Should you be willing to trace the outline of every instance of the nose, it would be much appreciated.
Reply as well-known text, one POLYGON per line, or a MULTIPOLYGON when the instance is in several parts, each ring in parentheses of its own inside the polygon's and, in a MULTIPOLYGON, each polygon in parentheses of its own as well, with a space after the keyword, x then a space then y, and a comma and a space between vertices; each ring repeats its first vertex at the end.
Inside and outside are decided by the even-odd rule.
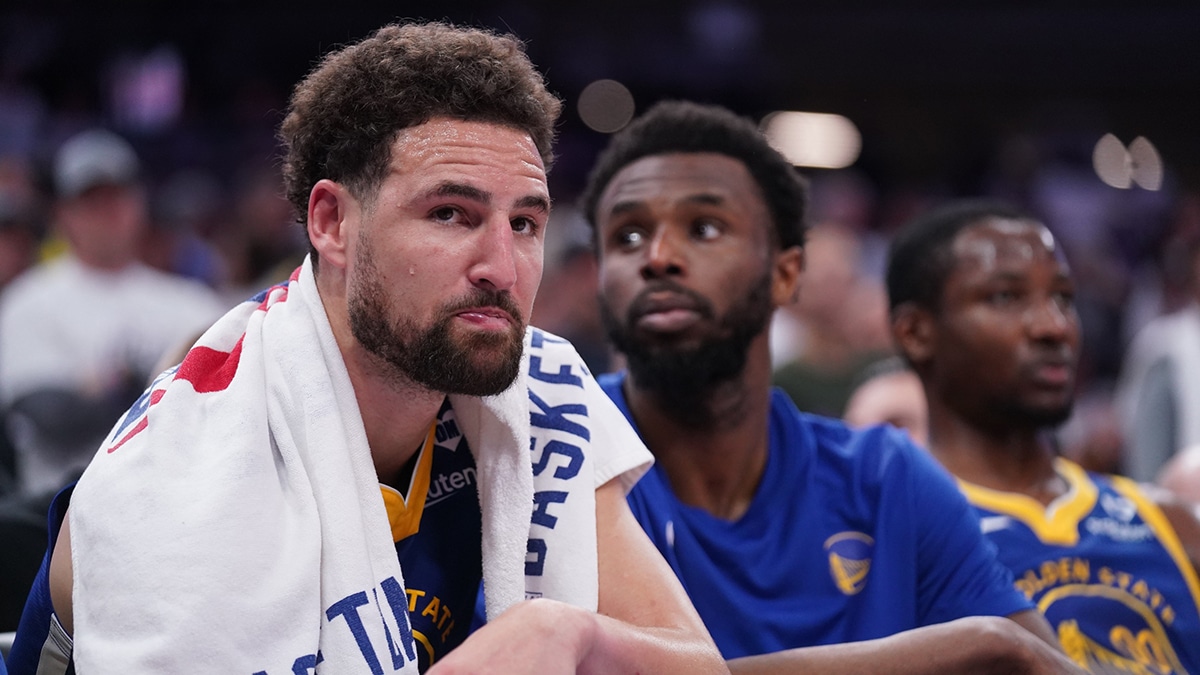
POLYGON ((1029 309, 1026 318, 1026 322, 1030 335, 1035 339, 1056 342, 1064 342, 1077 327, 1077 319, 1073 308, 1069 305, 1065 304, 1057 297, 1051 296, 1042 299, 1029 309))
POLYGON ((504 217, 495 217, 490 219, 479 228, 475 243, 476 249, 476 262, 471 266, 469 274, 471 282, 477 287, 501 291, 510 290, 517 282, 517 267, 514 246, 514 235, 511 224, 504 217))
POLYGON ((686 268, 686 262, 681 244, 678 240, 679 235, 674 232, 674 228, 666 227, 659 227, 654 233, 646 250, 646 254, 641 273, 643 278, 647 280, 669 276, 677 276, 683 274, 686 268))

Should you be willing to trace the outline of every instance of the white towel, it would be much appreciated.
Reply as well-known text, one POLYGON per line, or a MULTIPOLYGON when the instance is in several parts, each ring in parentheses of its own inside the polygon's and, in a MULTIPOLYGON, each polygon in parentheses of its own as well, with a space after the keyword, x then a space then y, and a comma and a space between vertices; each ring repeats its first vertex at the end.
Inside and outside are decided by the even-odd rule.
MULTIPOLYGON (((234 309, 203 335, 178 368, 163 373, 111 433, 74 492, 70 516, 74 565, 75 658, 80 672, 345 673, 417 672, 403 582, 355 396, 306 261, 291 280, 234 309)), ((532 329, 527 334, 521 375, 511 389, 491 398, 451 396, 451 404, 476 459, 485 534, 482 544, 487 612, 490 619, 524 597, 545 596, 593 609, 597 606, 594 488, 619 474, 628 488, 649 465, 650 455, 593 380, 572 347, 554 336, 532 329)))

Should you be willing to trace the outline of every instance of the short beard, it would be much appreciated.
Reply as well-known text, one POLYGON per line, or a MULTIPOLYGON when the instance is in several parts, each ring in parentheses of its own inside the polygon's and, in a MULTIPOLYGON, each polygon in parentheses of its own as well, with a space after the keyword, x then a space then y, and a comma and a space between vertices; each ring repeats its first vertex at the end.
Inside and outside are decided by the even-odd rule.
POLYGON ((1008 413, 1005 418, 1012 421, 1019 421, 1019 425, 1032 429, 1052 429, 1057 428, 1066 422, 1071 416, 1073 409, 1073 400, 1069 400, 1062 405, 1054 407, 1038 407, 1026 405, 1018 402, 1007 405, 1008 413))
MULTIPOLYGON (((619 320, 604 298, 600 298, 601 316, 609 337, 616 349, 625 355, 634 386, 651 393, 666 414, 679 423, 695 428, 712 428, 716 422, 710 408, 710 396, 723 384, 734 380, 744 372, 750 343, 765 330, 774 308, 771 301, 771 276, 768 272, 754 285, 744 301, 732 307, 716 324, 718 334, 703 340, 695 346, 681 347, 635 335, 637 298, 632 304, 623 322, 619 320)), ((665 280, 647 288, 639 298, 655 291, 667 290, 688 296, 695 301, 703 317, 713 319, 715 313, 707 299, 665 280)))
POLYGON ((515 380, 519 372, 524 342, 524 321, 520 311, 507 293, 476 289, 466 297, 448 303, 438 310, 443 317, 424 330, 409 319, 397 316, 394 324, 388 322, 388 304, 369 243, 360 238, 357 264, 362 272, 351 285, 348 303, 351 332, 368 352, 382 360, 397 381, 409 381, 441 393, 480 396, 497 394, 508 388, 515 380), (456 340, 451 333, 453 317, 461 309, 497 306, 516 320, 508 334, 478 333, 456 340))

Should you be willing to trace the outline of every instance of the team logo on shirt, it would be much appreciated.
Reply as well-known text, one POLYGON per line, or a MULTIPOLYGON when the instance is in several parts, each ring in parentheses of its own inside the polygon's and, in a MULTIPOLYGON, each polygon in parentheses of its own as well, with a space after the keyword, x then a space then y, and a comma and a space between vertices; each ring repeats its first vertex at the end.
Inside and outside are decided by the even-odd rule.
POLYGON ((823 545, 828 555, 831 575, 839 590, 846 595, 855 595, 865 588, 874 546, 874 539, 862 532, 844 531, 829 537, 823 545))

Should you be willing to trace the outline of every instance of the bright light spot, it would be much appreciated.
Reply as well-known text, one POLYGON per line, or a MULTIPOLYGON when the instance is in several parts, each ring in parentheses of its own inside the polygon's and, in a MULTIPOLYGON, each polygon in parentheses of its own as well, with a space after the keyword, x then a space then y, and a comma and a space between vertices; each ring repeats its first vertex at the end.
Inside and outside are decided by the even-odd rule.
POLYGON ((769 143, 795 166, 834 169, 850 166, 858 158, 861 148, 861 134, 855 125, 846 117, 834 114, 786 111, 770 113, 762 122, 764 133, 769 143))
POLYGON ((1106 184, 1121 189, 1131 188, 1133 171, 1131 156, 1119 139, 1112 134, 1105 134, 1096 144, 1093 151, 1093 167, 1098 177, 1106 184))
POLYGON ((1143 137, 1139 136, 1132 141, 1129 148, 1132 166, 1132 180, 1138 185, 1146 190, 1157 191, 1162 187, 1163 177, 1163 167, 1161 158, 1157 150, 1150 141, 1143 137))
POLYGON ((631 92, 622 84, 612 79, 601 79, 588 84, 580 94, 577 104, 579 117, 589 128, 602 133, 614 133, 629 123, 634 114, 635 104, 631 92))

